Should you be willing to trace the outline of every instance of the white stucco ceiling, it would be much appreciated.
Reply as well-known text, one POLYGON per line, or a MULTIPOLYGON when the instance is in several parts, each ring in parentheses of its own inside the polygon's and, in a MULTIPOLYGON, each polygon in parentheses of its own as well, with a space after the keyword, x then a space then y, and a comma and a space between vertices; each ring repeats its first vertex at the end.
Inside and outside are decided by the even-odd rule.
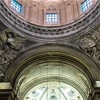
MULTIPOLYGON (((36 66, 30 65, 30 68, 21 74, 18 83, 20 87, 19 86, 19 91, 21 92, 27 87, 29 87, 28 90, 27 89, 24 96, 24 100, 28 100, 26 99, 29 95, 30 97, 31 98, 31 96, 33 92, 38 90, 40 88, 45 87, 45 89, 48 88, 49 92, 49 96, 50 98, 50 94, 52 94, 52 91, 55 91, 56 98, 58 98, 57 100, 59 100, 59 96, 57 91, 59 91, 59 87, 61 89, 61 87, 65 86, 65 88, 67 88, 66 86, 70 87, 69 91, 71 90, 75 90, 74 93, 76 90, 76 96, 73 97, 72 100, 78 97, 79 95, 81 99, 79 100, 84 100, 78 91, 80 91, 75 89, 70 85, 74 85, 76 88, 75 84, 80 87, 76 87, 83 90, 80 92, 84 91, 86 93, 85 98, 88 97, 88 92, 90 91, 89 89, 89 85, 88 81, 82 72, 75 68, 76 66, 74 65, 58 63, 53 62, 51 63, 46 63, 40 64, 36 66), (47 84, 49 84, 49 86, 47 85, 41 85, 42 83, 47 84), (49 82, 47 82, 45 83, 44 80, 49 82), (27 86, 29 85, 27 84, 33 84, 31 85, 27 86), (55 83, 52 82, 56 81, 55 82, 55 83), (61 84, 64 83, 66 84, 61 84), (53 81, 52 79, 53 77, 53 81), (40 81, 37 81, 38 80, 40 81), (37 86, 38 85, 40 86, 37 86), (53 88, 54 87, 56 88, 53 88)), ((41 91, 40 95, 36 97, 37 99, 29 99, 30 100, 46 100, 46 92, 44 93, 43 91, 46 91, 44 90, 42 91, 41 91), (37 98, 41 98, 40 97, 41 94, 42 95, 44 96, 40 99, 39 99, 37 98)), ((62 100, 67 100, 65 99, 63 98, 67 98, 67 97, 64 97, 64 93, 66 93, 62 90, 60 90, 64 92, 61 96, 62 100)), ((54 100, 52 99, 48 98, 48 100, 54 100)), ((70 97, 69 95, 68 98, 71 98, 70 97)), ((19 100, 23 100, 22 98, 19 100)), ((84 94, 85 93, 81 94, 84 95, 84 94)), ((19 97, 20 99, 20 96, 19 97)), ((71 99, 69 99, 68 99, 69 100, 71 99)))
POLYGON ((63 83, 59 82, 61 83, 57 82, 46 82, 41 84, 40 84, 33 88, 28 92, 24 98, 24 100, 83 100, 83 98, 79 92, 73 87, 67 84, 63 83))

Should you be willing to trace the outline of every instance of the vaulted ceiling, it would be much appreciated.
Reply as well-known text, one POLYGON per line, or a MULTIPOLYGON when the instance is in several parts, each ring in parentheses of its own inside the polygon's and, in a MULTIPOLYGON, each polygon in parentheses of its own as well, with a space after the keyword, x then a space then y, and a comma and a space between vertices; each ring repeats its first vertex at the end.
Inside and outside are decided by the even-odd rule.
MULTIPOLYGON (((85 16, 81 18, 81 19, 69 24, 67 24, 63 26, 48 27, 42 26, 38 26, 30 23, 25 20, 21 19, 19 15, 16 18, 16 14, 10 9, 4 3, 0 1, 2 4, 0 7, 0 63, 0 81, 2 82, 4 81, 11 82, 12 86, 14 89, 16 95, 21 100, 25 99, 26 100, 29 96, 32 100, 31 95, 37 96, 36 97, 36 99, 40 98, 40 100, 46 100, 46 96, 47 92, 48 92, 49 98, 51 100, 59 98, 58 92, 60 91, 61 97, 62 98, 66 100, 65 98, 72 99, 80 97, 81 99, 82 100, 87 100, 84 98, 88 98, 89 93, 91 93, 92 87, 93 86, 96 80, 100 80, 100 24, 100 1, 98 1, 98 3, 93 10, 91 8, 91 12, 85 16), (68 91, 65 91, 67 87, 68 91), (66 92, 67 96, 66 98, 65 94, 66 92), (73 98, 70 96, 74 95, 73 98), (41 91, 41 93, 38 92, 41 91), (48 91, 47 90, 48 87, 48 91)), ((46 3, 55 2, 56 4, 60 2, 64 3, 65 2, 71 2, 74 0, 54 0, 56 1, 50 0, 43 0, 39 1, 33 0, 42 4, 42 3, 46 3)), ((21 1, 21 0, 17 1, 26 3, 25 0, 21 1)), ((77 0, 73 1, 77 3, 77 0)), ((32 3, 30 2, 27 0, 27 2, 32 3)))

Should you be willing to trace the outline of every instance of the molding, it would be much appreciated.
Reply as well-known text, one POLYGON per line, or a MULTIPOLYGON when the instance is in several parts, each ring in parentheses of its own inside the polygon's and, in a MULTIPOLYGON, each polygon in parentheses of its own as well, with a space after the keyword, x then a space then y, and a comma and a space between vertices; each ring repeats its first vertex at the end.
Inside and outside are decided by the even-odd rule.
POLYGON ((59 39, 57 38, 64 39, 70 39, 74 34, 74 37, 78 35, 83 34, 86 32, 87 32, 93 28, 94 26, 99 24, 100 22, 100 0, 97 1, 97 2, 91 10, 82 17, 79 19, 69 24, 64 25, 62 26, 48 27, 35 25, 24 20, 19 17, 16 17, 16 15, 13 11, 12 12, 9 8, 4 2, 5 1, 1 0, 0 3, 0 18, 2 21, 3 22, 12 30, 23 36, 31 39, 31 40, 35 39, 33 40, 39 41, 43 40, 48 41, 54 41, 54 39, 59 39))

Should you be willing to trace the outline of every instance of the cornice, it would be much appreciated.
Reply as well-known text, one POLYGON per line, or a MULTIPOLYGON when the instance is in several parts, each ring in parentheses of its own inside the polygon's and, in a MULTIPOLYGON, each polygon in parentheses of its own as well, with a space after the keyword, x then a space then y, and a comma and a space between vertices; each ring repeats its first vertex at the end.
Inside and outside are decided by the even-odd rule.
POLYGON ((97 1, 97 2, 91 10, 82 17, 79 19, 69 24, 64 25, 62 26, 48 27, 35 25, 24 20, 17 16, 16 18, 16 14, 12 11, 9 8, 4 2, 5 1, 1 0, 0 3, 0 17, 1 21, 5 24, 12 30, 15 32, 16 32, 21 35, 30 39, 33 40, 33 39, 37 41, 37 40, 41 41, 45 40, 50 41, 54 41, 54 39, 69 39, 73 36, 74 37, 87 32, 93 28, 94 26, 99 24, 100 22, 100 0, 97 1))

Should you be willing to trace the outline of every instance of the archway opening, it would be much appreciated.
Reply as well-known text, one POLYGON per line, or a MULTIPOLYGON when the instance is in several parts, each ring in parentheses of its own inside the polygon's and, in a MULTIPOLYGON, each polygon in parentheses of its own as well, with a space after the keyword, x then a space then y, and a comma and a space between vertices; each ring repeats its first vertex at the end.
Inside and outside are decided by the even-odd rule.
POLYGON ((53 62, 49 61, 44 63, 38 64, 35 66, 31 64, 25 68, 19 76, 16 86, 16 88, 18 100, 87 100, 90 92, 91 91, 91 87, 90 86, 89 81, 82 71, 80 69, 76 68, 76 66, 72 64, 56 61, 53 62))

